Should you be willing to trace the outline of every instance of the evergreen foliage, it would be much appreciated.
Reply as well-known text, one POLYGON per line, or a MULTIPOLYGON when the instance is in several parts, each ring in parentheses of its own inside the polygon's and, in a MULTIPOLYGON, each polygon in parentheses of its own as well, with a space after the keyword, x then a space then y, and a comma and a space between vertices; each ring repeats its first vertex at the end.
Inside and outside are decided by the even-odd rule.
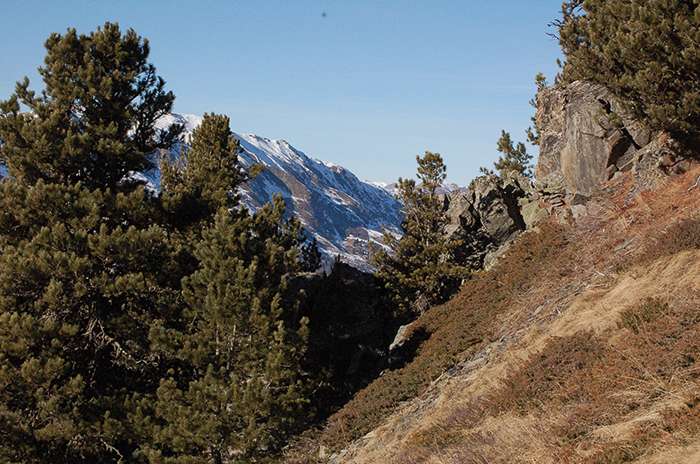
POLYGON ((272 455, 303 419, 309 380, 300 367, 306 344, 307 321, 299 314, 297 297, 287 293, 287 281, 309 265, 301 256, 305 239, 298 221, 286 219, 281 198, 254 214, 239 206, 235 191, 247 178, 237 161, 238 146, 223 116, 207 115, 195 134, 184 165, 164 163, 163 195, 155 196, 129 177, 129 173, 149 166, 153 152, 177 144, 181 126, 159 132, 154 122, 171 109, 173 97, 148 61, 148 43, 131 30, 122 33, 117 25, 108 23, 89 35, 79 35, 73 30, 48 38, 46 64, 41 70, 46 90, 37 96, 24 80, 8 100, 0 103, 0 161, 9 168, 9 176, 0 183, 0 461, 9 463, 212 462, 254 462, 262 454, 272 455))
POLYGON ((700 118, 700 4, 694 0, 570 0, 563 3, 561 19, 555 22, 561 46, 566 58, 562 74, 563 83, 583 78, 604 85, 629 105, 631 111, 653 129, 666 130, 683 140, 699 136, 700 118))
POLYGON ((154 397, 138 397, 135 419, 146 439, 141 451, 152 462, 190 463, 255 462, 274 454, 305 419, 308 402, 308 377, 301 368, 308 340, 308 320, 300 315, 298 300, 288 298, 289 279, 309 266, 301 255, 305 237, 298 221, 284 218, 284 201, 279 197, 254 214, 239 206, 235 190, 245 178, 237 161, 238 144, 232 136, 227 117, 208 115, 194 132, 187 163, 179 173, 171 166, 163 195, 190 219, 207 210, 213 212, 198 222, 203 232, 192 252, 198 264, 196 271, 183 280, 182 307, 175 317, 161 319, 151 326, 150 337, 153 349, 172 367, 161 381, 154 397))
POLYGON ((248 175, 239 163, 238 156, 240 149, 239 141, 234 138, 230 130, 230 119, 222 115, 205 114, 200 125, 193 130, 190 147, 180 146, 180 157, 176 160, 171 160, 169 152, 161 157, 161 196, 165 210, 170 214, 169 222, 182 232, 192 229, 198 233, 202 226, 202 221, 210 220, 220 208, 233 208, 238 206, 238 196, 236 188, 249 179, 248 175))
POLYGON ((0 105, 0 159, 9 169, 10 177, 0 182, 0 432, 0 461, 21 463, 60 462, 116 462, 127 457, 136 446, 125 406, 131 393, 156 388, 159 368, 148 343, 149 324, 172 313, 177 301, 177 264, 165 230, 157 222, 160 215, 154 200, 143 188, 124 180, 129 171, 148 165, 147 151, 166 146, 179 129, 158 135, 152 125, 157 116, 170 110, 173 98, 147 62, 148 45, 131 30, 122 35, 117 25, 108 24, 88 36, 78 36, 74 30, 48 38, 46 64, 40 71, 46 88, 39 97, 28 89, 27 79, 17 85, 16 93, 0 105), (21 102, 31 112, 20 112, 21 102))
POLYGON ((314 238, 306 241, 301 247, 301 262, 303 265, 303 270, 307 272, 314 272, 323 266, 322 255, 319 249, 317 239, 314 238))
MULTIPOLYGON (((530 100, 530 104, 533 108, 537 109, 537 99, 540 93, 548 87, 548 83, 545 75, 540 72, 535 76, 536 94, 534 98, 530 100)), ((526 129, 526 134, 528 142, 535 146, 539 145, 541 136, 537 127, 537 122, 534 114, 531 118, 532 125, 526 129)))
POLYGON ((446 237, 445 230, 448 221, 446 215, 443 198, 438 191, 446 177, 446 167, 440 154, 426 151, 423 157, 416 156, 418 165, 417 172, 418 183, 412 179, 398 179, 397 196, 403 204, 404 218, 402 225, 403 236, 399 239, 387 231, 384 235, 384 241, 392 251, 380 251, 373 257, 378 268, 377 276, 383 281, 395 304, 399 314, 408 315, 421 311, 416 303, 422 300, 426 306, 443 302, 459 285, 467 271, 455 262, 455 251, 460 242, 446 237))
POLYGON ((537 89, 537 93, 543 90, 548 86, 546 77, 543 73, 539 72, 538 72, 535 77, 535 84, 537 89))
POLYGON ((123 182, 127 173, 142 170, 149 166, 148 154, 159 148, 169 148, 183 129, 175 125, 170 131, 158 131, 154 125, 156 120, 171 111, 174 95, 164 90, 165 83, 156 73, 154 66, 148 62, 149 44, 132 30, 122 34, 117 24, 108 23, 88 35, 78 35, 75 29, 70 29, 63 35, 53 33, 44 44, 47 51, 43 66, 38 69, 46 87, 40 94, 30 89, 28 78, 17 83, 15 93, 0 105, 0 130, 2 134, 4 159, 10 175, 31 185, 40 180, 50 183, 80 183, 89 188, 116 188, 123 182))
POLYGON ((311 371, 324 373, 324 382, 314 391, 313 402, 318 420, 324 420, 352 397, 354 393, 363 388, 386 367, 385 350, 392 342, 400 325, 392 316, 392 304, 381 282, 372 274, 363 272, 337 259, 329 271, 313 276, 305 275, 295 283, 302 286, 307 295, 303 303, 308 309, 310 323, 309 347, 305 361, 311 371))
POLYGON ((515 146, 509 133, 503 130, 497 144, 497 149, 501 154, 500 158, 493 165, 502 177, 509 173, 514 172, 528 177, 532 177, 532 155, 528 154, 525 144, 519 141, 515 146))

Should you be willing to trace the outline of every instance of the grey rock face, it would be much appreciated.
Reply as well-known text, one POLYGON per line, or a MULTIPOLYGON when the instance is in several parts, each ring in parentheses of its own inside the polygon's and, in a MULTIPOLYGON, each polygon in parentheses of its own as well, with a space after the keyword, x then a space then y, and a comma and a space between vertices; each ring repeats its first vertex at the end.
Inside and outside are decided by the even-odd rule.
POLYGON ((554 87, 546 89, 539 93, 537 99, 536 124, 540 132, 540 153, 535 173, 539 184, 561 184, 567 193, 589 196, 600 183, 610 178, 616 171, 631 169, 635 153, 651 140, 652 135, 643 125, 631 118, 620 102, 605 87, 587 82, 577 81, 565 87, 554 87))
POLYGON ((407 336, 410 328, 410 324, 400 326, 393 341, 392 342, 389 347, 389 351, 391 352, 403 346, 406 342, 408 338, 407 336))
POLYGON ((648 144, 637 152, 631 162, 632 170, 637 188, 641 190, 654 188, 662 179, 669 175, 674 175, 681 174, 689 170, 694 160, 690 154, 684 155, 683 150, 677 141, 665 133, 661 133, 648 144))
POLYGON ((429 336, 423 327, 416 321, 399 327, 395 337, 389 348, 387 360, 387 365, 395 368, 401 366, 407 361, 413 358, 417 349, 429 336))
POLYGON ((466 191, 458 192, 447 197, 447 215, 450 222, 446 229, 448 236, 464 241, 458 258, 470 267, 477 269, 483 267, 486 257, 546 214, 535 201, 533 189, 529 180, 523 176, 514 173, 502 178, 489 175, 476 178, 466 191))

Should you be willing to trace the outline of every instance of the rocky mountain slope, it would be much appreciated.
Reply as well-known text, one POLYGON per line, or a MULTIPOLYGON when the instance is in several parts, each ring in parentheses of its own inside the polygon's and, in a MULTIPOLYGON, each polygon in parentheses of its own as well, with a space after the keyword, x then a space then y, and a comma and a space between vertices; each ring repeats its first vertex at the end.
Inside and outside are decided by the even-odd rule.
POLYGON ((700 461, 700 318, 696 309, 700 306, 700 168, 665 134, 639 135, 632 120, 612 123, 605 109, 617 105, 602 88, 579 81, 565 88, 552 88, 539 95, 538 126, 543 137, 535 185, 483 178, 467 191, 451 198, 451 215, 456 232, 478 234, 494 246, 495 257, 486 270, 476 274, 449 303, 428 310, 400 331, 403 360, 385 371, 328 420, 322 431, 300 440, 288 456, 288 463, 398 464, 531 463, 695 463, 700 461))
MULTIPOLYGON (((338 256, 345 262, 361 269, 367 269, 370 246, 381 246, 381 236, 385 228, 398 234, 401 218, 400 204, 389 191, 376 184, 360 180, 351 172, 343 167, 311 158, 283 140, 272 140, 252 134, 234 134, 240 141, 242 149, 241 160, 244 166, 259 164, 264 166, 263 172, 245 186, 241 193, 244 204, 254 210, 272 199, 277 193, 285 199, 289 213, 300 219, 304 226, 318 241, 319 247, 329 261, 338 256)), ((202 119, 198 116, 173 114, 162 119, 159 124, 162 128, 174 123, 184 124, 186 129, 185 140, 202 119)), ((157 169, 143 174, 145 178, 154 189, 159 187, 159 174, 157 169)))

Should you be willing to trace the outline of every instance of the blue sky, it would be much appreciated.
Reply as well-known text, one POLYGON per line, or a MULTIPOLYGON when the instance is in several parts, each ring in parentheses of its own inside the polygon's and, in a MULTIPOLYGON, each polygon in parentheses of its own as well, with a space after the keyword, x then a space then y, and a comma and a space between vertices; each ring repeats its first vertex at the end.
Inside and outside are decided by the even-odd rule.
POLYGON ((557 17, 562 0, 503 0, 495 2, 469 0, 399 1, 362 0, 210 1, 76 1, 2 0, 0 19, 0 99, 11 94, 15 81, 27 74, 39 88, 36 70, 43 60, 43 42, 50 32, 76 27, 80 32, 88 32, 108 19, 133 28, 151 41, 151 59, 176 95, 175 111, 186 113, 218 112, 230 115, 234 131, 285 139, 309 155, 346 166, 363 179, 389 181, 415 173, 415 156, 427 149, 442 153, 447 162, 449 179, 464 185, 478 173, 479 166, 490 165, 497 156, 495 147, 501 128, 511 131, 515 139, 523 138, 533 110, 528 103, 534 92, 533 76, 540 71, 553 80, 559 50, 555 41, 546 35, 548 22, 557 17))

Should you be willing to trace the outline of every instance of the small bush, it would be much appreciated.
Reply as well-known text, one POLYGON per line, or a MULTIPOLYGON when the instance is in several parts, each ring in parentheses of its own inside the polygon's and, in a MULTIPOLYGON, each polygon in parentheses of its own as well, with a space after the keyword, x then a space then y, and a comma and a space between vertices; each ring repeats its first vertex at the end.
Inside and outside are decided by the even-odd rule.
POLYGON ((685 250, 697 249, 700 248, 700 218, 694 218, 680 222, 671 227, 667 234, 668 239, 663 243, 662 250, 667 254, 673 254, 685 250))
POLYGON ((700 249, 700 218, 689 218, 673 224, 657 238, 649 243, 653 245, 640 257, 639 262, 644 263, 655 260, 664 256, 670 256, 686 250, 700 249))
POLYGON ((571 382, 571 379, 580 378, 581 374, 588 371, 604 357, 605 349, 600 340, 592 333, 579 333, 571 336, 556 338, 539 354, 531 358, 526 367, 513 373, 505 382, 503 388, 491 396, 489 403, 493 412, 502 412, 508 410, 514 410, 522 414, 526 414, 544 403, 558 398, 562 401, 586 398, 584 384, 577 382, 571 382))
POLYGON ((621 313, 621 319, 618 324, 619 327, 623 327, 632 330, 635 334, 639 334, 643 327, 666 313, 669 309, 668 304, 657 298, 646 298, 639 306, 627 309, 621 313))

